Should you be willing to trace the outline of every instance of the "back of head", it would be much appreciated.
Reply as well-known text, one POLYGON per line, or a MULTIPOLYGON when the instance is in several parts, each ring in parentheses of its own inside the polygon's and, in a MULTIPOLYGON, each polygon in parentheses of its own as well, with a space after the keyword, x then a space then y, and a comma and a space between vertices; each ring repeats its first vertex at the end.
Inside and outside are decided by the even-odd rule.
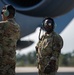
POLYGON ((11 14, 13 18, 15 15, 15 8, 11 5, 5 5, 2 10, 4 14, 6 17, 10 17, 11 14), (4 10, 6 11, 3 11, 4 10))

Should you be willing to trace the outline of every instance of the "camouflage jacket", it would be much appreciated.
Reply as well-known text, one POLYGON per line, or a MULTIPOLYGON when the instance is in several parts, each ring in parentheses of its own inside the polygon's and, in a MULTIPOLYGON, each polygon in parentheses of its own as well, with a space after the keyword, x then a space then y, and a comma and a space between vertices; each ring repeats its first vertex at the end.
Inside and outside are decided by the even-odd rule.
MULTIPOLYGON (((6 54, 8 50, 9 51, 10 49, 10 53, 8 54, 12 53, 12 51, 15 52, 17 40, 19 39, 20 35, 20 28, 18 24, 13 20, 15 19, 10 19, 6 21, 1 21, 0 24, 0 50, 2 50, 4 55, 5 52, 6 54)), ((0 54, 1 54, 1 53, 0 52, 0 54)), ((15 53, 13 53, 13 54, 14 54, 15 53)))
MULTIPOLYGON (((52 60, 52 57, 56 59, 57 63, 56 61, 56 67, 58 67, 58 63, 59 59, 58 61, 59 57, 60 54, 61 50, 61 49, 63 46, 63 38, 62 40, 61 36, 54 32, 53 32, 49 34, 44 33, 46 34, 42 36, 41 39, 41 41, 40 39, 37 45, 38 50, 37 53, 38 61, 39 65, 41 65, 46 66, 47 64, 50 60, 51 58, 52 60)), ((43 68, 42 67, 42 69, 43 69, 43 68)))
POLYGON ((15 75, 15 70, 16 58, 15 60, 16 56, 16 48, 17 40, 19 39, 20 35, 20 28, 18 24, 13 20, 15 19, 10 19, 6 21, 1 21, 0 24, 0 74, 3 75, 15 75))

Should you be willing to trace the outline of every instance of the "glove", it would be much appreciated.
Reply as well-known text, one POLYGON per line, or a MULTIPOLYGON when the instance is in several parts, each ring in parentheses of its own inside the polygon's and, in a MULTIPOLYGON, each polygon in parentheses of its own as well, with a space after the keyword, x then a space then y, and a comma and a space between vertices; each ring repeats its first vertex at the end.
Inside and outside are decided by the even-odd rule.
POLYGON ((50 73, 55 71, 56 70, 55 66, 56 68, 56 60, 50 60, 52 61, 48 62, 49 63, 45 66, 44 71, 45 74, 50 74, 50 73))
POLYGON ((51 67, 48 63, 45 67, 43 72, 46 74, 50 74, 51 70, 51 67))

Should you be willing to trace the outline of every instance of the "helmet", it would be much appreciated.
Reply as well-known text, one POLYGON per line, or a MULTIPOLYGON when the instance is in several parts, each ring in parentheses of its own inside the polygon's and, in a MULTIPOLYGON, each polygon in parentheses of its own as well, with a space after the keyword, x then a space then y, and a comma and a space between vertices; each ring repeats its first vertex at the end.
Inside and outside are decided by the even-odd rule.
POLYGON ((51 18, 45 18, 43 21, 43 28, 48 32, 53 31, 54 27, 54 20, 51 18))

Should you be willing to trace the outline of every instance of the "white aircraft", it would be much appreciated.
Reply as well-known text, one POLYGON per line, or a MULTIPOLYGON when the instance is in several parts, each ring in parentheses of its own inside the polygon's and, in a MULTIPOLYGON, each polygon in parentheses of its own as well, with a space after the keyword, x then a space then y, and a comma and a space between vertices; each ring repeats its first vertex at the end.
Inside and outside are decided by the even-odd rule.
POLYGON ((74 17, 66 27, 60 34, 62 36, 64 41, 64 45, 61 51, 63 53, 73 52, 74 50, 74 17))
MULTIPOLYGON (((42 20, 45 19, 43 18, 47 16, 48 17, 53 17, 58 26, 57 25, 56 32, 60 33, 68 24, 74 17, 74 0, 21 0, 23 1, 19 0, 0 0, 0 13, 2 8, 5 4, 9 4, 13 5, 16 10, 16 14, 15 18, 18 24, 20 25, 21 29, 21 38, 26 36, 32 33, 36 30, 36 28, 41 26, 42 20)), ((16 49, 21 49, 29 46, 34 43, 34 42, 30 40, 26 41, 25 40, 23 41, 19 40, 18 43, 18 48, 16 49)), ((0 15, 0 19, 1 21, 1 17, 0 15)))

